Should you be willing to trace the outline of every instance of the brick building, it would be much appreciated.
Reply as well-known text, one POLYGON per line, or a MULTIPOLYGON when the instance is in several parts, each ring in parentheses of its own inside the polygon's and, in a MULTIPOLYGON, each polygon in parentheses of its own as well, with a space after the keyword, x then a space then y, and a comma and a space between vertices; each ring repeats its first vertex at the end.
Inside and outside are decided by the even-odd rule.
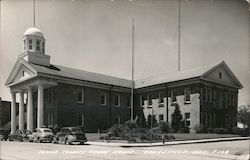
MULTIPOLYGON (((45 54, 45 39, 41 31, 36 28, 29 28, 25 33, 23 38, 24 46, 24 51, 19 56, 15 65, 6 82, 6 86, 10 87, 12 95, 11 120, 11 130, 14 131, 17 125, 15 118, 16 112, 16 94, 19 93, 20 99, 18 123, 18 127, 21 129, 25 127, 24 95, 27 94, 27 129, 32 130, 36 127, 40 127, 44 125, 75 126, 84 126, 89 131, 97 131, 97 129, 105 129, 115 123, 122 123, 130 119, 130 101, 132 81, 100 74, 79 70, 57 65, 50 64, 50 56, 45 54)), ((236 125, 236 121, 238 94, 238 89, 242 89, 242 85, 225 63, 225 61, 217 64, 204 66, 197 68, 168 74, 140 80, 133 82, 134 86, 134 118, 141 120, 151 114, 155 115, 158 122, 163 121, 171 122, 171 116, 174 110, 174 106, 178 104, 183 115, 185 123, 193 133, 195 126, 203 125, 209 127, 232 127, 236 125)))

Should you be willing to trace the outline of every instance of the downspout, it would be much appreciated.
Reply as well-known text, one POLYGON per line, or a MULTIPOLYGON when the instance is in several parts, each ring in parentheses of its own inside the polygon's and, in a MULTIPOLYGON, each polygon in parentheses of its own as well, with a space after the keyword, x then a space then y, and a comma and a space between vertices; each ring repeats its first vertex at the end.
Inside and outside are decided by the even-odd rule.
POLYGON ((112 125, 112 90, 113 86, 110 86, 109 97, 110 97, 109 100, 109 124, 111 128, 112 125))

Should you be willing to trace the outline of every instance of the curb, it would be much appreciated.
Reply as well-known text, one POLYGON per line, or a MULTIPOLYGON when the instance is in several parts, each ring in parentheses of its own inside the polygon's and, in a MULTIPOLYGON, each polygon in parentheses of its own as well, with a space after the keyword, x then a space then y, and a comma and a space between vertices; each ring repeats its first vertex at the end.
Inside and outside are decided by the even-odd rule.
POLYGON ((250 140, 250 137, 236 137, 232 138, 222 138, 210 139, 192 140, 175 141, 169 142, 165 142, 165 144, 161 143, 162 142, 152 143, 121 143, 103 142, 89 141, 84 144, 99 146, 104 146, 121 147, 156 147, 160 146, 177 145, 189 144, 202 143, 209 143, 216 142, 229 141, 246 140, 250 140))

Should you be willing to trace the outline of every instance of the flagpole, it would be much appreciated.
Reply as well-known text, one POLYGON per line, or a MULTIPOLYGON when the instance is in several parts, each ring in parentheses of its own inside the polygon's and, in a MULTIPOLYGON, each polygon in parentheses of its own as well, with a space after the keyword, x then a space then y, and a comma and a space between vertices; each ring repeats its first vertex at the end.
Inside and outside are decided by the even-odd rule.
POLYGON ((134 91, 134 29, 135 31, 134 26, 134 16, 132 19, 132 57, 131 55, 132 61, 132 74, 131 89, 131 122, 133 122, 133 117, 134 113, 133 109, 134 110, 133 102, 134 100, 133 101, 134 91))
POLYGON ((35 27, 35 0, 33 0, 33 27, 35 27))
POLYGON ((180 62, 181 60, 180 49, 180 42, 181 44, 180 40, 181 36, 180 38, 181 27, 180 22, 181 24, 181 4, 180 0, 179 0, 178 5, 178 71, 180 71, 180 66, 181 68, 180 64, 181 66, 180 62))

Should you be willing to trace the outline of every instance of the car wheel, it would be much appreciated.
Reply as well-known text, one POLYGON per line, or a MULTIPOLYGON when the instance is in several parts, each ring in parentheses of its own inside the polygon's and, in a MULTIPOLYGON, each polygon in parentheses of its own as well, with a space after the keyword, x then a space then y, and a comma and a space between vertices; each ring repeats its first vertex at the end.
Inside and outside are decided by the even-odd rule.
POLYGON ((57 143, 56 138, 57 137, 53 137, 52 139, 52 143, 55 144, 57 143))
POLYGON ((70 144, 68 138, 65 139, 65 144, 68 145, 70 144))
POLYGON ((41 143, 41 141, 39 137, 37 139, 37 143, 41 143))
POLYGON ((9 141, 13 141, 13 140, 9 138, 9 141))

